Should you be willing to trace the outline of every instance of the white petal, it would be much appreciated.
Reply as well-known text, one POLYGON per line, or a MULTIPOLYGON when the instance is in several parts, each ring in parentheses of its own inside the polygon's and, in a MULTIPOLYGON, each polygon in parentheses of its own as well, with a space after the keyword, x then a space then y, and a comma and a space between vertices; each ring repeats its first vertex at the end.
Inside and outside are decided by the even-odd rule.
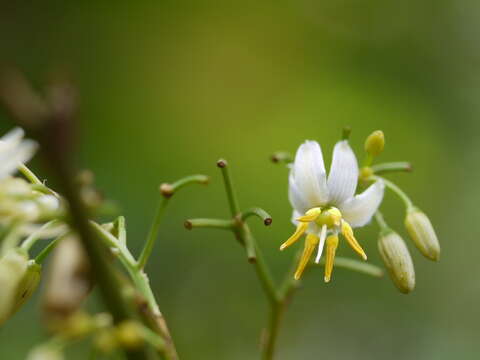
POLYGON ((337 143, 334 148, 333 157, 328 179, 328 188, 330 195, 329 202, 333 204, 337 205, 351 198, 355 194, 358 178, 358 173, 359 173, 357 161, 354 153, 350 147, 347 140, 344 140, 337 143))
POLYGON ((297 151, 293 168, 293 176, 297 187, 303 197, 308 203, 309 208, 325 204, 328 200, 328 189, 326 183, 326 173, 322 153, 319 144, 314 141, 307 141, 301 145, 297 151))
POLYGON ((298 187, 295 182, 292 172, 291 173, 289 177, 289 193, 288 191, 289 200, 293 208, 301 215, 298 216, 302 216, 309 208, 309 204, 308 203, 304 198, 298 187))
POLYGON ((327 226, 325 225, 323 225, 319 236, 320 238, 319 242, 317 255, 315 261, 317 263, 321 262, 320 261, 324 246, 326 238, 327 232, 327 226))
POLYGON ((299 219, 297 218, 303 215, 296 210, 293 210, 291 221, 295 226, 297 226, 299 222, 297 219, 299 219))
POLYGON ((24 137, 24 133, 23 129, 19 128, 20 127, 15 127, 2 137, 1 136, 0 141, 7 143, 11 142, 16 143, 17 143, 24 137))
POLYGON ((383 198, 384 192, 384 185, 383 181, 379 180, 362 193, 344 203, 340 206, 340 210, 344 219, 353 227, 361 227, 368 223, 378 208, 383 198))
POLYGON ((27 162, 33 155, 37 147, 36 142, 29 140, 23 140, 21 143, 7 150, 0 153, 0 178, 7 176, 14 172, 18 168, 19 164, 27 162))

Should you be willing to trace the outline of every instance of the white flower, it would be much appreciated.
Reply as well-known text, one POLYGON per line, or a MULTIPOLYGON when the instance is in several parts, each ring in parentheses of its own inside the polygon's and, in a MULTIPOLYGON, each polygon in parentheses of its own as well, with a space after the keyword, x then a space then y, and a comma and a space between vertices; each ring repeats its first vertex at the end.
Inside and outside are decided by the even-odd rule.
POLYGON ((4 178, 16 171, 19 165, 28 161, 33 155, 37 146, 35 142, 31 140, 27 140, 23 139, 24 133, 21 128, 14 128, 0 139, 0 179, 4 178))
POLYGON ((294 209, 292 222, 298 227, 295 233, 279 248, 282 250, 294 243, 305 233, 307 234, 305 248, 294 278, 299 279, 317 245, 318 251, 316 262, 320 260, 325 243, 327 243, 327 256, 325 270, 325 282, 330 280, 335 253, 338 243, 338 233, 342 234, 352 248, 366 260, 366 256, 363 250, 354 237, 352 228, 364 226, 369 222, 383 199, 384 183, 378 180, 361 194, 355 196, 359 173, 356 157, 346 139, 335 144, 332 162, 328 178, 326 172, 321 149, 318 143, 314 141, 307 141, 299 147, 289 175, 289 199, 294 209))

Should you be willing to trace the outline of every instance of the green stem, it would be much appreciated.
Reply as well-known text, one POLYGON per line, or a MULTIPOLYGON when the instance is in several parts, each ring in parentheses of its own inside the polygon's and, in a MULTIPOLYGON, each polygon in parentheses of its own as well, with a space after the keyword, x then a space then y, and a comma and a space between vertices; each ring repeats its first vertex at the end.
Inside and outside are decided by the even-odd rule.
POLYGON ((412 208, 414 207, 413 203, 410 199, 406 194, 406 193, 401 190, 398 186, 389 180, 385 179, 384 177, 376 176, 372 176, 371 178, 375 180, 382 180, 387 187, 388 188, 396 194, 404 203, 407 208, 407 210, 412 208))
POLYGON ((268 226, 271 225, 272 221, 272 217, 264 210, 260 208, 256 207, 254 207, 242 212, 240 217, 242 221, 245 221, 248 217, 252 216, 256 216, 263 220, 264 224, 264 225, 268 226))
POLYGON ((269 301, 272 306, 276 304, 279 299, 279 295, 275 287, 274 281, 269 269, 265 261, 261 250, 253 237, 252 238, 254 243, 256 256, 256 261, 252 263, 254 267, 263 289, 269 301))
POLYGON ((26 166, 26 165, 23 164, 19 165, 18 169, 25 177, 30 183, 38 185, 44 185, 42 181, 26 166))
POLYGON ((161 222, 162 219, 169 201, 169 198, 162 198, 159 203, 157 207, 155 215, 144 247, 138 260, 138 268, 142 270, 145 266, 152 251, 157 238, 158 238, 158 234, 161 222))
POLYGON ((226 191, 232 217, 234 217, 240 213, 239 207, 233 187, 233 186, 229 172, 227 160, 222 159, 217 162, 217 166, 221 169, 224 181, 226 191))
POLYGON ((34 259, 37 264, 42 264, 45 259, 58 244, 65 236, 65 234, 61 234, 63 235, 59 236, 50 242, 34 259))
POLYGON ((375 214, 375 218, 381 230, 387 229, 389 228, 388 225, 385 220, 382 213, 381 212, 377 210, 375 214))
MULTIPOLYGON (((138 264, 126 246, 126 244, 113 236, 110 232, 106 231, 102 226, 92 221, 91 220, 90 224, 97 235, 107 246, 118 250, 118 256, 120 261, 127 271, 139 292, 144 298, 153 317, 157 328, 161 332, 160 334, 168 345, 164 350, 164 356, 169 360, 174 360, 178 358, 172 339, 167 326, 151 288, 148 276, 138 264)), ((119 228, 119 233, 123 232, 123 229, 119 228)), ((119 222, 119 226, 123 224, 123 222, 119 222)))
POLYGON ((46 230, 50 229, 56 225, 60 224, 60 220, 55 219, 46 223, 39 228, 39 229, 35 231, 26 238, 21 245, 22 249, 28 252, 32 247, 40 238, 43 232, 46 230))
MULTIPOLYGON (((357 272, 374 277, 383 277, 383 270, 375 265, 363 262, 348 258, 342 257, 335 257, 335 267, 339 267, 357 272)), ((326 260, 322 259, 318 265, 325 265, 325 261, 326 260)))
POLYGON ((190 230, 194 228, 214 228, 230 230, 234 229, 235 223, 233 220, 214 219, 204 218, 200 218, 196 219, 190 219, 186 220, 184 224, 185 228, 190 230))
POLYGON ((374 164, 371 168, 374 173, 378 175, 383 174, 395 172, 410 172, 412 171, 412 167, 411 163, 407 162, 391 162, 389 163, 383 163, 375 165, 374 164))

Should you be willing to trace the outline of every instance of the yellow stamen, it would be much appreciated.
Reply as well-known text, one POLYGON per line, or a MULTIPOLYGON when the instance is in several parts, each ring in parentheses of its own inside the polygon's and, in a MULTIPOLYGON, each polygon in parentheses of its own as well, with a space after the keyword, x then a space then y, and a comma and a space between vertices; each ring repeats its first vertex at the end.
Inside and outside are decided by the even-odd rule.
POLYGON ((294 234, 286 241, 280 246, 280 250, 283 250, 288 247, 294 243, 303 235, 307 228, 309 224, 306 222, 300 222, 298 225, 296 230, 294 234))
POLYGON ((367 257, 364 251, 354 236, 353 231, 351 227, 346 221, 342 221, 342 233, 353 250, 357 252, 364 260, 367 260, 367 257))
POLYGON ((305 246, 299 263, 296 271, 294 275, 295 280, 299 280, 307 265, 313 252, 319 241, 319 237, 314 234, 308 234, 305 241, 305 246))
POLYGON ((329 211, 331 217, 335 226, 340 226, 341 221, 342 219, 342 215, 339 209, 332 207, 329 211))
POLYGON ((325 282, 329 282, 330 281, 334 263, 334 259, 339 240, 337 235, 330 235, 326 240, 326 251, 325 270, 325 274, 324 278, 325 282))
POLYGON ((309 222, 313 221, 319 216, 321 212, 321 208, 319 207, 315 207, 317 208, 313 208, 307 211, 304 216, 297 218, 298 221, 305 222, 309 222))

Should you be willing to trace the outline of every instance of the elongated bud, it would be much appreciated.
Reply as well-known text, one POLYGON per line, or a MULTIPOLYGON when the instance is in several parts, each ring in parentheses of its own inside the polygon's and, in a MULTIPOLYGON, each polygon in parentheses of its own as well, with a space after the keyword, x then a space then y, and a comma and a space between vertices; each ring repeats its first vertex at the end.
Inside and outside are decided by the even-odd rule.
POLYGON ((55 250, 49 269, 43 304, 43 308, 47 319, 53 321, 51 324, 55 329, 55 322, 64 320, 76 311, 90 291, 91 287, 89 272, 90 267, 85 253, 78 240, 75 236, 71 235, 61 239, 55 250))
POLYGON ((14 249, 7 252, 0 260, 0 325, 4 323, 11 315, 14 308, 17 294, 17 290, 27 270, 28 262, 28 257, 24 254, 14 249))
POLYGON ((64 357, 61 351, 55 348, 46 346, 40 346, 36 348, 35 348, 28 354, 27 359, 28 360, 64 360, 64 357))
POLYGON ((368 136, 365 142, 365 150, 369 155, 373 157, 377 156, 382 153, 385 143, 384 133, 380 130, 377 130, 368 136))
POLYGON ((32 295, 37 288, 40 281, 41 275, 41 271, 42 267, 33 260, 30 260, 28 263, 27 269, 17 289, 16 298, 15 296, 14 306, 12 310, 12 314, 16 312, 32 295))
POLYGON ((407 215, 405 221, 406 228, 409 234, 416 246, 425 257, 434 261, 438 261, 440 256, 440 245, 437 236, 429 219, 422 211, 417 208, 414 208, 407 210, 407 215))
POLYGON ((410 254, 406 245, 402 238, 392 230, 381 232, 378 242, 378 246, 380 254, 393 282, 402 293, 410 293, 415 288, 415 275, 414 266, 410 254))

